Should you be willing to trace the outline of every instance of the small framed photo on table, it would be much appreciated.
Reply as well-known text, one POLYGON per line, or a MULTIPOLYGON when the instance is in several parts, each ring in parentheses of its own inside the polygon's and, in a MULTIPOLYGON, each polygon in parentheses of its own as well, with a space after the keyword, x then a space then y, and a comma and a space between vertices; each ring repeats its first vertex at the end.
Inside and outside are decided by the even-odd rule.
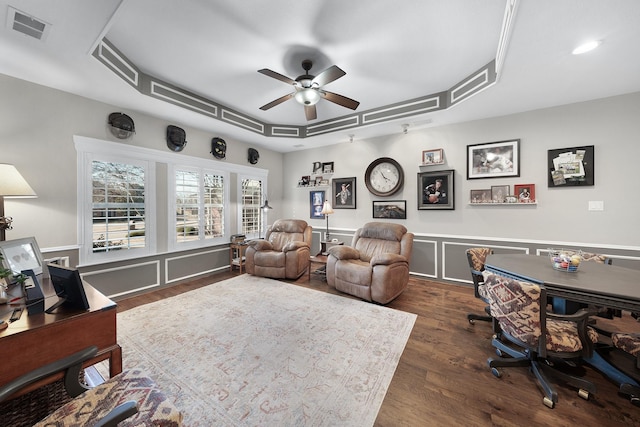
POLYGON ((424 150, 422 153, 422 165, 425 166, 435 165, 439 165, 444 163, 443 153, 443 149, 436 149, 432 150, 424 150))
POLYGON ((492 199, 491 194, 491 189, 475 189, 470 191, 470 203, 490 203, 492 199))
POLYGON ((504 203, 507 196, 510 195, 510 185, 501 185, 499 186, 491 186, 491 198, 492 202, 497 203, 504 203))
POLYGON ((518 199, 518 203, 533 203, 536 201, 535 196, 535 184, 518 184, 514 186, 514 194, 518 199))

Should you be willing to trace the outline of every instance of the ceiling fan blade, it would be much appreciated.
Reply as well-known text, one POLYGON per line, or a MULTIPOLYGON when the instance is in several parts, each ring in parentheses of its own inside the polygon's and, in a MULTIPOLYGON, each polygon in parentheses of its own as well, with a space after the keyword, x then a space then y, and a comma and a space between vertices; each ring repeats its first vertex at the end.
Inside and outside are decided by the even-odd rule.
POLYGON ((322 91, 318 91, 322 97, 329 101, 350 109, 355 110, 359 106, 359 102, 347 97, 331 92, 320 90, 322 91))
POLYGON ((281 81, 295 86, 297 83, 296 81, 288 77, 274 71, 265 68, 265 69, 258 70, 258 72, 281 81))
POLYGON ((312 85, 316 84, 320 87, 338 79, 347 73, 335 65, 334 65, 318 74, 312 81, 312 85))
POLYGON ((305 105, 304 107, 306 118, 308 121, 313 120, 317 118, 317 114, 316 107, 315 105, 305 105))
POLYGON ((260 107, 261 110, 265 111, 284 102, 288 100, 294 96, 295 92, 288 94, 281 97, 275 100, 260 107))

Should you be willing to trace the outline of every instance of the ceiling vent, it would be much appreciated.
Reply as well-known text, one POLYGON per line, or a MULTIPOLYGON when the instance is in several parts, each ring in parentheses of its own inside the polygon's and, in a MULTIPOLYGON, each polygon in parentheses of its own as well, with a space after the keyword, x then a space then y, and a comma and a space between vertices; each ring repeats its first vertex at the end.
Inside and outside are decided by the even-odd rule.
POLYGON ((9 6, 7 17, 7 26, 16 31, 31 37, 44 41, 49 32, 50 24, 36 18, 23 12, 17 10, 9 6))

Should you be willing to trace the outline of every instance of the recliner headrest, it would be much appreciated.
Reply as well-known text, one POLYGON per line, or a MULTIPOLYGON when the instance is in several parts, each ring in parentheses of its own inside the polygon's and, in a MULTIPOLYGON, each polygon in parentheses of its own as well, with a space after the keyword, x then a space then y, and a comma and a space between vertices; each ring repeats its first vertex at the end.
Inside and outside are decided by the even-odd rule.
POLYGON ((271 228, 272 233, 273 232, 303 233, 308 225, 306 221, 302 220, 292 219, 285 219, 283 220, 276 220, 273 224, 271 228))
POLYGON ((365 224, 360 231, 360 237, 396 241, 401 241, 403 236, 407 231, 406 227, 400 224, 387 223, 383 222, 371 222, 365 224))

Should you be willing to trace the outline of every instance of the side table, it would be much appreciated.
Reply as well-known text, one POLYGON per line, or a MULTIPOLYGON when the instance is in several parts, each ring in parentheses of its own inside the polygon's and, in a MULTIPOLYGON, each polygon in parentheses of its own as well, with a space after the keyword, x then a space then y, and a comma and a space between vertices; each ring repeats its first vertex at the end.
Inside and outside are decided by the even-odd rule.
POLYGON ((328 255, 328 251, 331 247, 336 246, 342 245, 345 243, 343 242, 337 241, 339 242, 325 241, 320 241, 321 247, 320 253, 316 254, 318 255, 322 255, 326 256, 328 255))
POLYGON ((242 273, 242 268, 246 260, 244 253, 249 244, 231 243, 229 248, 230 266, 230 271, 233 271, 234 266, 237 266, 241 275, 242 273))

